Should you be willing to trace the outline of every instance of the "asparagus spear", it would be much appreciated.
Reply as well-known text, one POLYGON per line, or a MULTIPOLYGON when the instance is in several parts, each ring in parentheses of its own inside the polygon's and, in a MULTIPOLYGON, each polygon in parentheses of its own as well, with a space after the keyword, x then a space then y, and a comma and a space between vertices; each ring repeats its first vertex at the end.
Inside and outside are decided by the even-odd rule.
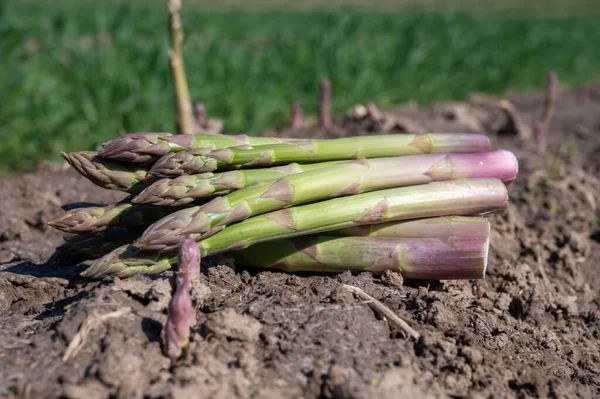
POLYGON ((96 152, 89 151, 80 151, 76 152, 61 152, 61 156, 82 175, 95 184, 103 188, 119 190, 134 193, 140 192, 146 185, 148 171, 141 166, 106 160, 98 157, 96 152))
MULTIPOLYGON (((376 224, 396 220, 404 220, 449 215, 465 215, 482 214, 504 210, 508 205, 508 197, 505 185, 498 179, 475 178, 431 183, 424 185, 385 190, 332 199, 316 203, 285 209, 254 217, 227 227, 218 233, 197 243, 203 257, 229 251, 240 250, 254 244, 347 228, 367 224, 376 224)), ((157 273, 169 269, 177 260, 170 254, 142 251, 130 246, 122 246, 97 261, 81 275, 94 278, 106 278, 111 276, 126 277, 140 272, 157 273)), ((152 249, 161 249, 159 245, 152 249)))
POLYGON ((288 272, 323 272, 334 273, 348 271, 368 271, 380 273, 386 270, 400 271, 405 278, 420 279, 484 279, 487 263, 489 244, 489 237, 454 236, 435 238, 406 238, 339 237, 323 235, 300 237, 255 245, 241 251, 231 252, 237 263, 248 266, 282 270, 288 272))
POLYGON ((131 133, 123 135, 103 144, 99 153, 100 157, 135 163, 151 163, 168 153, 194 149, 214 150, 243 145, 247 144, 256 146, 261 145, 279 143, 285 141, 292 141, 296 139, 282 139, 267 137, 250 137, 246 135, 173 135, 169 133, 131 133))
POLYGON ((59 230, 70 233, 96 232, 108 226, 135 227, 147 226, 167 215, 180 209, 175 207, 159 207, 148 205, 138 205, 124 202, 108 206, 96 207, 77 208, 66 212, 62 215, 48 222, 49 225, 59 230))
POLYGON ((238 190, 222 197, 217 197, 203 206, 187 208, 172 214, 151 225, 145 233, 136 241, 135 246, 142 249, 168 251, 175 249, 187 234, 197 241, 215 233, 227 225, 253 216, 288 207, 329 198, 391 188, 416 185, 462 177, 481 177, 498 178, 508 182, 513 181, 517 173, 517 161, 514 154, 501 150, 496 152, 469 154, 426 154, 392 158, 364 159, 342 163, 327 167, 281 178, 272 183, 238 190))
POLYGON ((189 277, 185 277, 176 283, 176 287, 168 306, 167 319, 165 326, 165 337, 167 354, 170 358, 173 364, 182 354, 189 344, 191 322, 194 312, 192 301, 190 294, 191 288, 189 277))
POLYGON ((250 146, 243 146, 207 152, 194 150, 169 154, 163 157, 152 166, 148 174, 154 178, 169 177, 213 171, 222 168, 229 169, 243 167, 269 166, 294 162, 303 163, 364 158, 388 157, 429 153, 456 152, 472 153, 490 151, 490 143, 488 138, 481 134, 468 134, 441 133, 437 134, 409 135, 388 135, 351 137, 319 141, 294 142, 254 147, 250 146))
POLYGON ((162 179, 152 184, 135 197, 131 202, 150 204, 161 206, 179 206, 188 204, 200 198, 215 195, 223 195, 235 190, 275 180, 286 175, 296 174, 333 165, 339 162, 335 161, 301 165, 296 163, 283 166, 264 169, 254 169, 231 171, 220 173, 209 172, 195 175, 185 175, 172 179, 162 179))
POLYGON ((452 236, 483 237, 488 237, 490 233, 490 226, 488 220, 482 217, 456 216, 448 216, 402 221, 395 221, 377 224, 357 226, 328 232, 327 235, 334 236, 346 236, 369 237, 377 238, 380 237, 433 238, 442 238, 452 236))
POLYGON ((190 328, 195 318, 192 300, 190 295, 191 287, 198 282, 200 270, 200 255, 197 247, 194 242, 189 239, 183 242, 178 254, 179 272, 174 280, 175 286, 175 291, 169 303, 165 328, 166 347, 167 353, 171 358, 172 362, 178 359, 188 345, 190 336, 190 328))

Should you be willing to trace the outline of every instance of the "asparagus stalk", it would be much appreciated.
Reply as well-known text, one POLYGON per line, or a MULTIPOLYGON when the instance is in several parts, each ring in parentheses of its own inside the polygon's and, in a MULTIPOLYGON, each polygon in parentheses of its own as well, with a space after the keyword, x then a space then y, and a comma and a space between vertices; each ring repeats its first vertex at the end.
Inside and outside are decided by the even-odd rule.
MULTIPOLYGON (((280 210, 263 215, 257 216, 227 227, 218 233, 198 243, 201 255, 207 256, 229 251, 241 250, 255 244, 368 224, 376 224, 392 221, 451 215, 467 215, 482 214, 505 210, 508 205, 508 197, 505 185, 498 179, 475 178, 477 179, 460 179, 423 185, 385 190, 332 199, 326 201, 280 210)), ((141 272, 156 273, 169 269, 178 260, 171 255, 153 252, 141 251, 131 246, 122 246, 97 261, 83 273, 83 276, 95 278, 107 278, 112 276, 125 277, 141 272)), ((162 248, 158 244, 155 249, 162 248)))
POLYGON ((302 165, 295 163, 283 166, 264 169, 254 169, 231 171, 219 173, 210 172, 194 175, 185 175, 172 179, 162 179, 152 184, 135 197, 131 202, 150 204, 160 206, 179 206, 188 204, 198 199, 214 195, 222 195, 240 189, 258 184, 272 181, 284 176, 296 174, 333 165, 339 162, 334 161, 302 165))
POLYGON ((167 320, 165 327, 165 337, 167 353, 173 363, 180 357, 189 344, 191 321, 194 312, 190 293, 191 289, 190 281, 188 277, 184 277, 181 282, 176 284, 176 289, 168 305, 167 320))
POLYGON ((382 237, 429 238, 441 238, 453 236, 480 237, 488 237, 490 233, 490 226, 488 220, 482 217, 456 216, 448 216, 402 221, 395 221, 377 224, 357 226, 328 232, 327 235, 334 236, 345 236, 368 237, 378 238, 382 237))
POLYGON ((282 139, 267 137, 252 137, 245 135, 173 135, 169 133, 129 133, 102 144, 102 148, 99 153, 100 157, 134 163, 151 163, 170 153, 194 149, 215 150, 243 145, 251 145, 256 146, 280 143, 286 141, 292 141, 296 139, 282 139))
POLYGON ((169 214, 180 209, 175 207, 159 207, 148 205, 140 205, 128 203, 117 203, 117 204, 99 207, 95 207, 77 208, 66 212, 62 215, 48 222, 50 226, 62 231, 69 233, 86 233, 95 232, 110 226, 133 227, 147 226, 169 214))
POLYGON ((177 360, 186 348, 189 342, 191 325, 195 319, 195 313, 191 297, 191 287, 198 283, 200 271, 200 256, 198 248, 192 240, 185 240, 179 249, 178 254, 179 271, 174 277, 175 291, 168 306, 167 319, 165 327, 165 337, 167 353, 173 362, 177 360))
POLYGON ((104 188, 125 191, 131 193, 138 193, 146 187, 147 173, 148 171, 140 166, 112 161, 106 160, 98 157, 96 152, 88 151, 69 152, 61 152, 61 154, 68 163, 82 175, 95 184, 104 188))
POLYGON ((323 272, 334 273, 348 271, 368 271, 380 273, 386 270, 399 271, 405 278, 420 279, 484 279, 486 269, 489 245, 489 236, 473 237, 463 235, 435 238, 406 238, 339 237, 323 235, 300 237, 255 245, 241 251, 231 252, 237 263, 248 266, 281 270, 288 272, 323 272))
POLYGON ((258 146, 243 146, 207 152, 194 150, 169 154, 163 157, 152 166, 148 174, 154 178, 170 177, 214 171, 221 168, 230 169, 266 166, 296 162, 301 163, 368 158, 389 157, 427 153, 459 152, 470 153, 485 152, 490 150, 490 141, 485 135, 478 134, 437 133, 439 134, 407 135, 388 135, 351 137, 319 141, 304 141, 258 146))
POLYGON ((195 314, 191 297, 191 287, 196 281, 191 281, 199 276, 199 256, 197 247, 191 247, 184 242, 178 253, 180 272, 173 277, 175 287, 174 292, 168 306, 167 319, 165 327, 165 332, 166 350, 172 362, 176 361, 187 347, 189 341, 192 322, 195 318, 195 314))
POLYGON ((229 224, 257 215, 300 204, 331 198, 390 188, 417 185, 457 178, 487 177, 501 179, 506 182, 513 181, 517 173, 517 161, 515 156, 507 151, 499 150, 494 152, 470 154, 426 154, 392 158, 364 159, 352 161, 281 178, 272 183, 251 187, 236 191, 222 197, 217 197, 203 206, 183 209, 164 218, 155 223, 136 241, 135 246, 142 249, 168 251, 175 249, 187 234, 197 241, 215 233, 229 224))

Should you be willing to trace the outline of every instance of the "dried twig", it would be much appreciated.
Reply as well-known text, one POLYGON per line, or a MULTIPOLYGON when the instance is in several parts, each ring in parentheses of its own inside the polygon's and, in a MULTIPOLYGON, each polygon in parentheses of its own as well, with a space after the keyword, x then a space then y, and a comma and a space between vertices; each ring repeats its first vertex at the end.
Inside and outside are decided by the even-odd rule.
POLYGON ((514 131, 516 134, 524 139, 529 139, 531 135, 531 131, 529 126, 525 125, 521 119, 515 106, 508 99, 502 99, 497 102, 497 106, 501 108, 507 116, 511 125, 508 130, 514 131))
POLYGON ((319 123, 321 128, 326 129, 330 129, 332 124, 331 115, 331 83, 329 79, 326 78, 321 81, 320 93, 319 112, 319 123))
POLYGON ((343 285, 344 288, 358 296, 362 299, 376 312, 381 316, 386 318, 389 322, 391 324, 401 329, 414 338, 417 339, 421 336, 417 331, 412 328, 403 320, 390 309, 382 303, 364 292, 363 290, 357 287, 349 285, 343 285))
POLYGON ((74 356, 84 347, 86 339, 92 330, 109 319, 113 318, 117 318, 127 314, 132 310, 128 307, 125 307, 118 310, 101 315, 96 314, 95 312, 88 316, 82 323, 78 331, 69 344, 62 358, 63 363, 67 361, 74 356))
POLYGON ((195 124, 189 90, 185 73, 182 49, 183 36, 182 25, 180 16, 181 0, 167 0, 169 16, 170 44, 170 52, 169 54, 176 99, 177 123, 177 128, 178 132, 186 134, 194 134, 195 130, 195 124))

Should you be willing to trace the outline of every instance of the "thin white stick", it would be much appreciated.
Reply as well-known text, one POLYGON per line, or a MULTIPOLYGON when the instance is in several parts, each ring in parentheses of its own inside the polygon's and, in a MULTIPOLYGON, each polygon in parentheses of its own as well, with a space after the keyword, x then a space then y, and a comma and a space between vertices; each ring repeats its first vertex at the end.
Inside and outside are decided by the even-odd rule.
POLYGON ((421 336, 417 331, 412 328, 403 320, 390 309, 382 303, 369 295, 359 288, 351 285, 343 285, 344 288, 358 296, 365 301, 371 308, 381 316, 387 319, 389 323, 401 329, 414 338, 417 339, 421 336))

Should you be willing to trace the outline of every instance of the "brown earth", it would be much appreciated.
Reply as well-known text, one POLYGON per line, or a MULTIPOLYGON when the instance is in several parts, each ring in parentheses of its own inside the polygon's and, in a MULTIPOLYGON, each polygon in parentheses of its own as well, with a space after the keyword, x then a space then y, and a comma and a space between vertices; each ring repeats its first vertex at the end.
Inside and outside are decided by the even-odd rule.
POLYGON ((520 175, 509 189, 512 205, 506 213, 492 217, 494 229, 487 278, 479 281, 404 281, 396 274, 291 275, 286 273, 240 269, 225 255, 204 262, 203 283, 196 290, 197 320, 188 354, 172 368, 162 352, 162 330, 170 289, 167 276, 141 276, 107 283, 82 280, 77 273, 86 267, 54 255, 53 262, 46 262, 62 242, 61 234, 45 226, 47 221, 61 212, 61 206, 75 202, 109 203, 122 196, 95 187, 62 165, 43 165, 36 174, 0 179, 0 394, 28 398, 254 397, 267 398, 296 397, 486 397, 490 398, 535 397, 588 398, 600 396, 600 304, 598 263, 600 259, 600 180, 600 89, 591 86, 583 90, 561 89, 552 126, 543 143, 513 135, 519 129, 527 136, 528 128, 541 113, 544 93, 506 94, 516 107, 521 120, 498 107, 496 100, 477 95, 468 102, 439 104, 424 108, 411 103, 388 110, 381 119, 365 116, 361 108, 338 120, 330 133, 309 127, 268 133, 281 135, 334 136, 396 132, 447 131, 484 131, 492 137, 495 147, 514 151, 520 160, 520 175), (344 283, 358 286, 393 310, 422 335, 417 341, 408 338, 341 287, 344 283), (79 350, 65 356, 67 345, 87 330, 79 350))

